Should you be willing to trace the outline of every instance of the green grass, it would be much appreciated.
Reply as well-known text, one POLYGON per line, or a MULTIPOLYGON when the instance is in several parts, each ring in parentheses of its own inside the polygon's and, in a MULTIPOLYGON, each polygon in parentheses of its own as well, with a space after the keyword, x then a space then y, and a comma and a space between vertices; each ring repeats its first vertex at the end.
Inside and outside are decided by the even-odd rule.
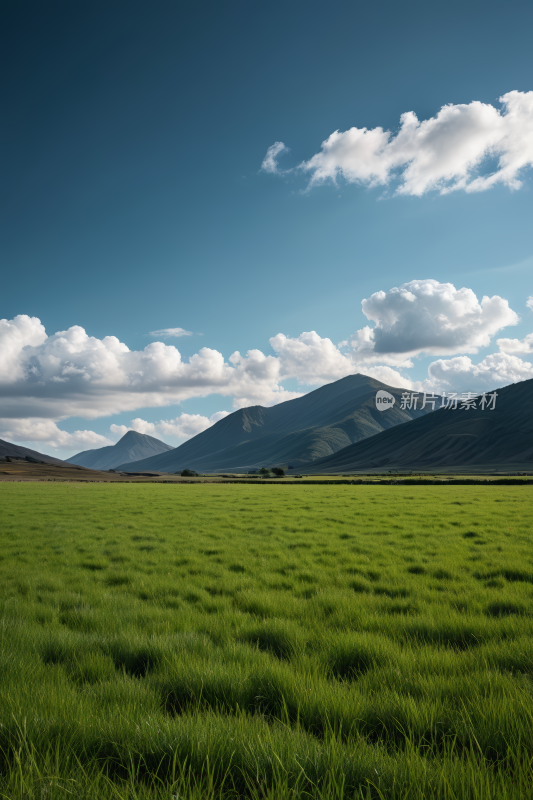
POLYGON ((531 488, 527 487, 314 486, 268 487, 225 485, 2 484, 0 548, 0 797, 54 800, 60 798, 269 798, 340 798, 524 800, 533 785, 533 569, 531 488))

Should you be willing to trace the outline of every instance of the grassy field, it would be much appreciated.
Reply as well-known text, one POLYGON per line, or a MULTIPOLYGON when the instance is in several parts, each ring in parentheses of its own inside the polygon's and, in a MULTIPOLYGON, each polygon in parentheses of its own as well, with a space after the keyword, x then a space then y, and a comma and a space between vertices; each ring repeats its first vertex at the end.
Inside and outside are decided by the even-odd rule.
POLYGON ((533 795, 533 508, 531 487, 303 486, 5 483, 0 486, 0 798, 51 800, 58 798, 159 798, 183 800, 221 798, 336 798, 523 800, 533 795))

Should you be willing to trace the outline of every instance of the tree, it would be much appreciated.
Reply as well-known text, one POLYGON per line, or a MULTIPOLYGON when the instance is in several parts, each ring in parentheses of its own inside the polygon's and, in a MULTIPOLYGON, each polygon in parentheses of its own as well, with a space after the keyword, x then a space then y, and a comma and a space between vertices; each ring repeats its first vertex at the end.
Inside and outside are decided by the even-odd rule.
POLYGON ((190 469, 185 469, 179 474, 183 477, 197 477, 198 475, 199 474, 195 471, 190 469))
POLYGON ((280 477, 284 476, 285 475, 285 471, 281 468, 277 467, 273 467, 275 468, 272 468, 272 472, 275 476, 280 477))
POLYGON ((270 475, 270 470, 265 467, 263 467, 259 469, 259 474, 266 476, 270 475))

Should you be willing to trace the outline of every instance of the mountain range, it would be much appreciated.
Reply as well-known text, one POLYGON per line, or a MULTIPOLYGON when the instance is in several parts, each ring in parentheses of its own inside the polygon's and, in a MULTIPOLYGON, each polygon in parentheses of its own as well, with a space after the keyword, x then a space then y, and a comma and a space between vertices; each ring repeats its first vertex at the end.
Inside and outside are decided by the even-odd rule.
POLYGON ((264 466, 281 466, 311 474, 447 469, 476 471, 533 469, 533 423, 530 412, 533 402, 533 379, 510 385, 498 390, 495 407, 480 408, 479 398, 471 409, 439 409, 430 413, 425 409, 401 409, 402 391, 363 375, 352 375, 313 391, 299 398, 270 407, 255 406, 238 410, 175 449, 153 437, 129 430, 116 445, 82 452, 64 461, 0 439, 0 459, 13 458, 65 466, 69 464, 100 470, 114 469, 126 472, 178 472, 186 468, 202 472, 245 472, 264 466), (395 403, 385 411, 377 410, 376 394, 380 389, 394 396, 395 403))
POLYGON ((533 468, 533 419, 531 413, 533 405, 533 378, 498 389, 494 409, 481 408, 478 400, 475 407, 451 409, 441 408, 424 417, 388 430, 346 447, 341 451, 315 461, 305 471, 310 474, 347 473, 372 470, 388 471, 393 470, 456 468, 477 470, 512 470, 533 468))
POLYGON ((78 465, 98 470, 104 470, 115 469, 119 464, 127 465, 140 459, 146 459, 175 449, 153 437, 133 431, 128 431, 115 445, 81 452, 67 459, 67 463, 78 465))
POLYGON ((393 388, 365 375, 355 374, 321 387, 301 397, 271 407, 253 406, 236 411, 178 447, 142 460, 123 462, 116 467, 122 471, 144 471, 177 472, 187 468, 202 472, 245 472, 265 466, 269 467, 279 465, 299 470, 306 469, 311 462, 331 455, 354 443, 393 427, 427 415, 427 410, 417 409, 405 410, 400 407, 402 389, 393 388), (395 404, 385 412, 377 410, 375 399, 377 390, 384 390, 395 397, 395 404))
POLYGON ((47 464, 64 465, 66 462, 51 456, 46 455, 34 450, 8 442, 4 440, 0 440, 0 460, 5 460, 5 458, 26 459, 31 461, 42 462, 47 464))

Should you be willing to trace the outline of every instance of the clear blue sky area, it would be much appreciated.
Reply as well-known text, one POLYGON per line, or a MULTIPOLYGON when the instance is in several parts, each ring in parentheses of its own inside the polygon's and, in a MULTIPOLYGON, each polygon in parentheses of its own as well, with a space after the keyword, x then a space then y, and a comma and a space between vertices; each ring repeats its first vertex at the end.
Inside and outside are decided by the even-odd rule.
MULTIPOLYGON (((419 278, 471 288, 478 297, 500 295, 522 317, 519 324, 497 335, 521 339, 531 331, 531 313, 524 304, 533 291, 533 203, 531 170, 523 171, 519 190, 502 185, 478 193, 429 191, 421 196, 394 196, 394 188, 331 180, 306 191, 309 180, 300 170, 275 175, 259 170, 268 148, 279 140, 291 150, 279 156, 280 168, 289 170, 315 155, 329 135, 352 127, 398 131, 403 112, 414 111, 420 121, 434 117, 444 105, 480 102, 502 108, 497 99, 509 91, 533 91, 533 4, 525 2, 318 2, 307 0, 184 3, 149 1, 21 2, 3 3, 0 48, 3 91, 1 226, 2 319, 22 314, 39 317, 49 335, 79 324, 93 337, 115 336, 135 351, 154 341, 149 332, 179 326, 195 335, 165 341, 176 346, 186 360, 204 346, 219 351, 225 357, 256 348, 270 355, 269 338, 281 332, 290 338, 312 330, 336 344, 369 323, 360 301, 419 278)), ((127 425, 134 416, 153 421, 186 413, 207 415, 232 408, 232 397, 212 393, 163 408, 145 407, 87 420, 79 413, 58 415, 58 426, 67 432, 83 427, 108 436, 110 424, 127 425)), ((413 380, 425 380, 432 356, 418 359, 409 374, 413 380)), ((44 441, 27 444, 44 452, 69 454, 82 447, 55 449, 44 441)), ((283 384, 289 391, 299 388, 294 377, 283 384)), ((498 348, 479 348, 478 360, 498 348)))

